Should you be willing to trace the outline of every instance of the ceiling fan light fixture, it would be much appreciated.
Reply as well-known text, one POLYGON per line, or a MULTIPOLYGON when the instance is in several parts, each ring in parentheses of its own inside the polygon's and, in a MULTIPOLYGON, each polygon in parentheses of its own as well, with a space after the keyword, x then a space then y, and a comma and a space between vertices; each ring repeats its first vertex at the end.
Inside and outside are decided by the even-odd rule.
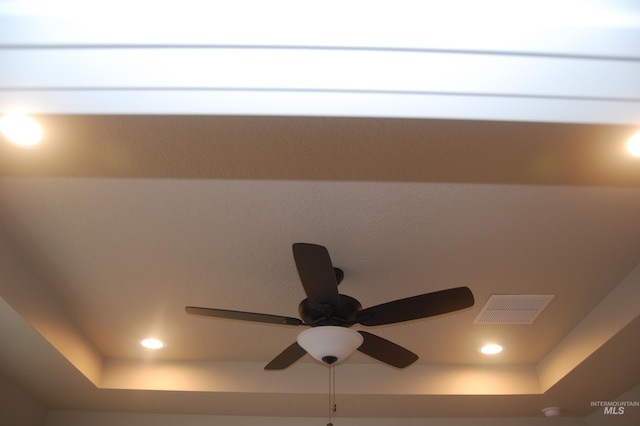
POLYGON ((318 326, 306 330, 299 334, 297 338, 298 344, 315 359, 330 364, 345 359, 361 346, 364 340, 362 335, 354 330, 345 327, 335 326, 318 326))
POLYGON ((189 314, 219 318, 292 326, 309 326, 313 327, 299 335, 297 341, 287 347, 265 366, 265 370, 282 370, 293 364, 308 353, 318 360, 330 365, 347 357, 357 349, 364 354, 396 368, 405 368, 417 361, 418 355, 395 343, 365 331, 353 331, 348 328, 355 324, 366 326, 386 325, 420 319, 444 314, 471 307, 474 303, 473 293, 466 287, 457 287, 395 300, 363 309, 359 301, 338 291, 338 286, 344 275, 342 271, 334 267, 326 247, 308 243, 293 243, 292 248, 298 274, 307 297, 300 302, 298 310, 301 319, 271 314, 189 306, 184 309, 189 314))

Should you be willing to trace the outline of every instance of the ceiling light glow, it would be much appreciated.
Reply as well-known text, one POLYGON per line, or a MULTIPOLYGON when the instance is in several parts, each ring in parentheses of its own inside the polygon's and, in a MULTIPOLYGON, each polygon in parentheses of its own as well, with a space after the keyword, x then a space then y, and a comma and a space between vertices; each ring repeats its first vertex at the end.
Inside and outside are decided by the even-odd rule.
POLYGON ((627 149, 631 155, 635 156, 636 157, 640 157, 640 131, 638 131, 633 135, 632 135, 627 144, 627 149))
POLYGON ((17 145, 28 147, 36 145, 42 140, 42 130, 38 122, 32 118, 25 115, 15 114, 6 114, 0 121, 0 130, 8 140, 17 145))
POLYGON ((479 350, 484 354, 491 355, 499 353, 503 350, 503 347, 497 344, 488 344, 484 346, 479 350))
POLYGON ((148 338, 141 341, 141 345, 146 348, 151 349, 159 349, 163 347, 164 347, 164 343, 161 341, 157 339, 153 338, 148 338))

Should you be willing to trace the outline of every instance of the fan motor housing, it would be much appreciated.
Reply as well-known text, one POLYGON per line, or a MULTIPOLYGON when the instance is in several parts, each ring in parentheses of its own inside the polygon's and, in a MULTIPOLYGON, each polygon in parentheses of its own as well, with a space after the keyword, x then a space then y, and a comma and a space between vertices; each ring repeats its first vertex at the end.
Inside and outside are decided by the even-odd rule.
POLYGON ((356 315, 362 308, 360 302, 354 298, 343 294, 339 294, 340 303, 337 307, 333 307, 328 304, 320 304, 313 308, 307 299, 304 299, 299 305, 298 309, 300 317, 306 324, 313 326, 324 326, 328 325, 337 326, 344 326, 349 327, 356 323, 356 315))

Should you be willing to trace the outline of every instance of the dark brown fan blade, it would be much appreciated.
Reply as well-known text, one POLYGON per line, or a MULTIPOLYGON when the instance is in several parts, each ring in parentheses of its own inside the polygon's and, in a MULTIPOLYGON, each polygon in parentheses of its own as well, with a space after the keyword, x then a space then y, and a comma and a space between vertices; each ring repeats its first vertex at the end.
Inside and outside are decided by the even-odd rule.
POLYGON ((307 353, 297 342, 295 342, 289 346, 264 367, 265 370, 280 370, 284 369, 288 367, 294 363, 307 353))
POLYGON ((327 249, 323 246, 305 243, 294 243, 293 248, 294 259, 303 286, 311 306, 322 311, 322 305, 328 305, 337 311, 340 301, 338 294, 336 274, 333 268, 331 260, 327 249))
POLYGON ((288 325, 298 326, 304 324, 301 320, 296 318, 273 315, 238 311, 218 309, 188 306, 185 309, 187 313, 195 315, 219 318, 265 323, 288 325))
POLYGON ((364 338, 364 342, 357 350, 361 352, 389 365, 399 368, 405 368, 417 360, 418 356, 414 353, 394 343, 380 337, 364 331, 358 331, 364 338))
POLYGON ((474 298, 472 293, 468 287, 458 287, 450 289, 434 292, 394 301, 382 304, 361 310, 356 316, 356 321, 361 324, 368 326, 372 326, 396 323, 434 316, 451 312, 473 306, 474 302, 474 298))

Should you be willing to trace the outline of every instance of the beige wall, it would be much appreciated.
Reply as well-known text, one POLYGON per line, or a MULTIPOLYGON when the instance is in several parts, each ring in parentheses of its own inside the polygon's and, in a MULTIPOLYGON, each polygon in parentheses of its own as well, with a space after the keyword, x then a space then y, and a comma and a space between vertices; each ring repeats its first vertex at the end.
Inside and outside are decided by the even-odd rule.
MULTIPOLYGON (((157 414, 88 412, 50 411, 46 426, 214 426, 218 425, 231 426, 326 426, 327 418, 240 417, 224 416, 190 415, 163 415, 157 414)), ((337 418, 332 421, 335 426, 515 426, 587 426, 584 419, 580 418, 561 417, 549 419, 541 417, 539 418, 488 418, 476 419, 472 418, 446 419, 362 419, 337 418)))
MULTIPOLYGON (((586 426, 636 426, 640 425, 640 407, 626 407, 623 415, 604 415, 604 408, 597 408, 591 415, 586 417, 586 426)), ((638 385, 617 398, 618 401, 623 401, 640 402, 640 385, 638 385)))
POLYGON ((4 378, 0 376, 0 424, 5 425, 36 426, 44 426, 47 413, 47 409, 28 394, 4 378))
MULTIPOLYGON (((231 426, 324 426, 327 422, 326 418, 257 417, 201 415, 187 415, 99 412, 61 411, 51 410, 44 426, 194 426, 214 426, 218 425, 231 426)), ((529 418, 442 418, 409 419, 401 418, 386 419, 382 418, 334 418, 333 423, 338 426, 504 426, 640 426, 640 408, 632 407, 627 409, 623 415, 604 415, 603 410, 596 408, 592 414, 584 418, 568 417, 547 418, 543 417, 529 418)), ((627 401, 640 401, 640 385, 638 385, 616 399, 627 401)), ((44 423, 12 423, 0 421, 0 424, 24 424, 42 426, 44 423)))

